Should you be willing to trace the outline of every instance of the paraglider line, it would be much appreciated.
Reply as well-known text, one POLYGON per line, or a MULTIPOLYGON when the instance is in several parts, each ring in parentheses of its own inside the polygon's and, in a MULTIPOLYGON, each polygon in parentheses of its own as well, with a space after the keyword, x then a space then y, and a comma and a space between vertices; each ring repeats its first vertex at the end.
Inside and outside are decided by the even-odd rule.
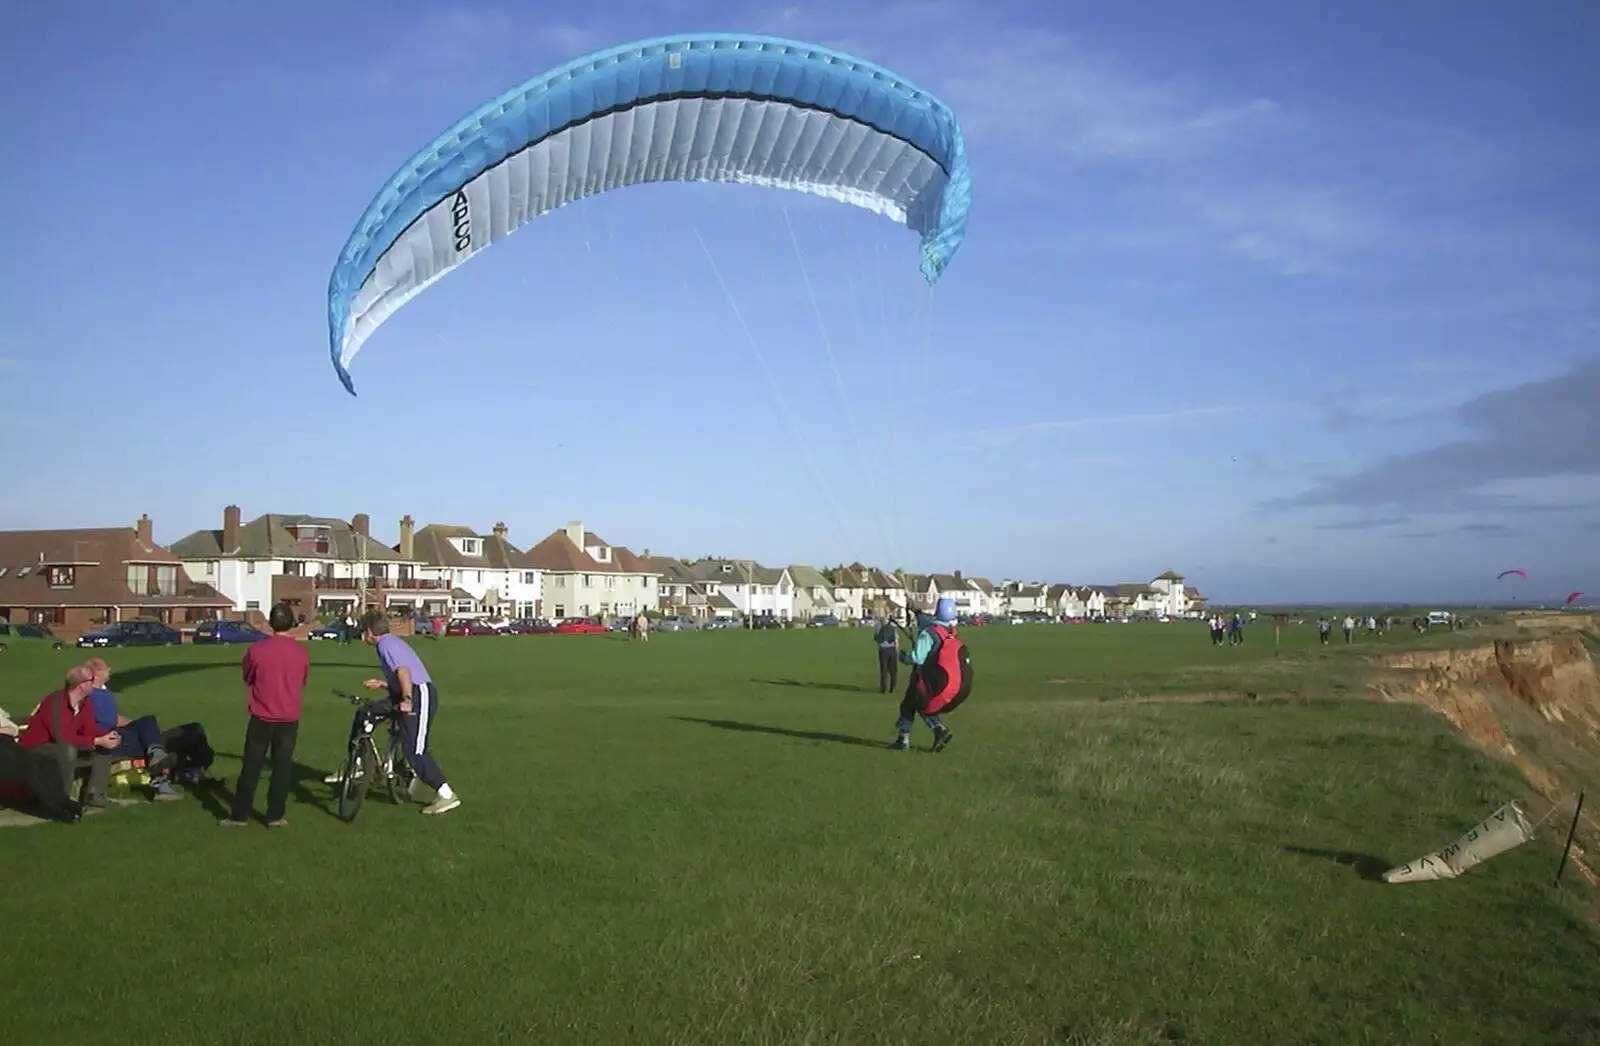
POLYGON ((784 422, 796 444, 801 450, 803 458, 829 509, 842 536, 848 541, 849 534, 837 507, 811 456, 807 444, 794 424, 784 398, 756 339, 701 234, 697 225, 692 224, 691 228, 730 306, 750 348, 755 356, 768 383, 784 422))
MULTIPOLYGON (((866 449, 855 415, 844 385, 825 320, 804 260, 802 251, 785 206, 780 205, 780 212, 791 242, 830 366, 835 383, 857 451, 864 454, 866 449)), ((871 501, 880 531, 892 541, 882 508, 881 499, 874 490, 871 501)))

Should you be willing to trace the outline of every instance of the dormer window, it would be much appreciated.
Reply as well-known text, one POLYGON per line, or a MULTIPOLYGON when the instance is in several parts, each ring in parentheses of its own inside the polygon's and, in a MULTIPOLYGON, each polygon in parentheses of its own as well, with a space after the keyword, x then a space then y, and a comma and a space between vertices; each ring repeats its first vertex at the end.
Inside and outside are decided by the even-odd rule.
POLYGON ((51 588, 72 588, 75 582, 75 568, 71 566, 52 566, 47 568, 47 575, 48 583, 51 588))
POLYGON ((463 554, 470 555, 478 555, 480 551, 479 547, 480 543, 478 539, 474 538, 462 538, 460 541, 460 547, 463 554))

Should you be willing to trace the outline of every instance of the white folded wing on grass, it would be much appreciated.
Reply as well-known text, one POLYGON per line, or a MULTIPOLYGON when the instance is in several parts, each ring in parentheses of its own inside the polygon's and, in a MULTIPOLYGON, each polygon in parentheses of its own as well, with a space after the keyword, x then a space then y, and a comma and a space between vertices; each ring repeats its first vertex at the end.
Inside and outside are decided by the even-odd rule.
POLYGON ((1455 878, 1484 861, 1531 840, 1533 836, 1533 828, 1517 803, 1512 801, 1505 804, 1446 847, 1385 872, 1383 878, 1388 883, 1408 883, 1455 878))

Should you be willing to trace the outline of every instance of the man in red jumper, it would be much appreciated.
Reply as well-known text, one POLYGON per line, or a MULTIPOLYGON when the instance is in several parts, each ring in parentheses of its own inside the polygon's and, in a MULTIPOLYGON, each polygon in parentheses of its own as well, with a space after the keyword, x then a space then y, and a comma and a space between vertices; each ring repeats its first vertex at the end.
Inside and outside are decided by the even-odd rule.
POLYGON ((309 676, 309 655, 304 645, 286 634, 295 624, 295 616, 289 604, 280 602, 271 609, 268 623, 274 635, 249 645, 240 665, 248 691, 248 722, 243 759, 230 816, 219 821, 224 826, 245 826, 267 752, 271 748, 272 767, 267 799, 266 820, 269 828, 286 827, 285 807, 291 779, 303 690, 309 676))
POLYGON ((63 688, 48 695, 42 700, 16 740, 21 748, 32 749, 50 745, 58 746, 64 782, 69 791, 77 751, 86 749, 94 753, 84 806, 102 808, 110 805, 104 793, 109 782, 110 762, 108 752, 119 744, 120 736, 116 730, 102 731, 94 717, 93 708, 87 697, 94 686, 94 674, 87 666, 77 665, 67 671, 63 688))

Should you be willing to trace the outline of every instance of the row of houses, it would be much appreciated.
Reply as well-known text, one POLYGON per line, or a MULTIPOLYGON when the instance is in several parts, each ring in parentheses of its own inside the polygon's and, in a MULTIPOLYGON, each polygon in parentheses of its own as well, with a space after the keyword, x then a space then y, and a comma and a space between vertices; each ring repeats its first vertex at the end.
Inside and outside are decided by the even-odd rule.
POLYGON ((484 535, 470 527, 399 520, 396 544, 373 538, 369 517, 340 518, 270 513, 245 521, 238 505, 222 509, 219 528, 196 531, 164 547, 155 543, 147 514, 132 528, 0 532, 0 618, 34 620, 67 637, 124 618, 147 618, 178 626, 220 616, 259 620, 272 604, 286 600, 308 619, 337 617, 373 606, 404 616, 560 618, 628 616, 644 611, 693 616, 862 619, 912 606, 926 608, 948 595, 966 615, 1043 614, 1059 617, 1193 616, 1204 607, 1204 598, 1171 570, 1147 583, 1100 586, 989 580, 960 574, 914 574, 853 564, 824 569, 798 564, 771 568, 750 560, 708 557, 690 560, 630 551, 570 522, 523 549, 513 542, 503 522, 484 535))

